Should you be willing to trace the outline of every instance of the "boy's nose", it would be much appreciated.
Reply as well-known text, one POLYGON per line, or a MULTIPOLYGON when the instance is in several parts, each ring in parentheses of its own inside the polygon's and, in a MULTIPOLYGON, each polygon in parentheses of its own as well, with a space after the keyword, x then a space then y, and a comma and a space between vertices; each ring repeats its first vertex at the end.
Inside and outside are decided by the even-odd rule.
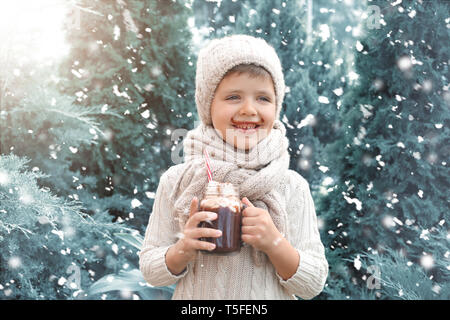
POLYGON ((253 106, 252 102, 248 100, 245 100, 243 104, 240 110, 239 109, 239 114, 246 115, 256 115, 257 113, 256 109, 253 106))

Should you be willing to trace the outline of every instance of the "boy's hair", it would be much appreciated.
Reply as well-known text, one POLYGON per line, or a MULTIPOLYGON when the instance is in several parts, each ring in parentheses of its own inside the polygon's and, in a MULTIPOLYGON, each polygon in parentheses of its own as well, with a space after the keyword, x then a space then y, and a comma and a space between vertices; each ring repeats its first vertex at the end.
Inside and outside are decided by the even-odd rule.
POLYGON ((264 67, 253 64, 239 64, 228 70, 224 76, 225 77, 231 74, 236 73, 239 75, 244 73, 248 74, 251 78, 263 78, 268 77, 272 79, 271 75, 264 67))

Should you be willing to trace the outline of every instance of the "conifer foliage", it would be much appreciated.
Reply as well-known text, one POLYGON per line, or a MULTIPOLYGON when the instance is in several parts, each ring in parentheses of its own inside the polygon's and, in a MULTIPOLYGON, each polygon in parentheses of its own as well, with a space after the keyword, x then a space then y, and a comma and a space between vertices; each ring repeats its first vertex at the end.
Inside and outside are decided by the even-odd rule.
POLYGON ((326 222, 325 242, 329 244, 331 269, 328 287, 331 297, 340 290, 352 297, 356 294, 353 290, 365 287, 368 273, 361 268, 360 256, 368 252, 370 261, 380 261, 375 264, 381 283, 380 290, 371 290, 372 297, 389 298, 437 298, 448 299, 448 250, 448 240, 445 236, 449 217, 448 190, 450 186, 448 160, 450 155, 449 138, 448 44, 450 39, 448 14, 450 7, 449 1, 416 1, 403 4, 387 4, 382 1, 373 1, 369 3, 381 9, 379 28, 366 28, 366 34, 358 42, 355 49, 358 83, 345 97, 340 116, 341 126, 338 139, 325 150, 326 162, 338 179, 327 195, 320 199, 318 208, 326 222), (411 281, 418 291, 413 295, 411 281))
POLYGON ((0 299, 170 299, 176 285, 156 289, 145 283, 138 266, 138 256, 161 174, 183 158, 178 152, 181 135, 198 124, 194 96, 196 52, 208 40, 230 34, 242 33, 264 38, 279 53, 287 86, 281 116, 290 142, 291 168, 306 178, 310 185, 318 217, 318 225, 330 268, 325 289, 316 299, 449 299, 449 200, 449 85, 450 1, 440 1, 374 1, 230 0, 78 0, 69 2, 77 9, 79 27, 66 26, 70 53, 58 64, 47 62, 40 64, 25 60, 28 53, 11 51, 14 46, 0 46, 0 299))
POLYGON ((144 193, 156 190, 160 175, 173 163, 171 158, 172 144, 171 137, 174 130, 181 128, 189 129, 193 127, 195 104, 193 96, 194 59, 190 55, 190 35, 187 25, 188 10, 183 1, 107 1, 99 0, 95 1, 80 1, 80 6, 90 8, 89 12, 81 11, 80 29, 69 29, 68 39, 72 45, 70 55, 60 68, 65 78, 61 86, 64 92, 78 97, 75 101, 82 109, 92 105, 101 105, 104 110, 110 110, 121 115, 121 119, 102 117, 106 134, 96 147, 82 148, 79 153, 80 158, 73 162, 73 168, 87 167, 85 174, 97 178, 96 186, 92 191, 103 197, 111 198, 109 211, 121 217, 130 209, 115 203, 118 197, 120 202, 128 198, 129 204, 134 198, 147 205, 152 205, 152 198, 148 198, 144 193))
POLYGON ((109 246, 106 242, 112 240, 112 233, 127 229, 106 221, 100 217, 93 218, 85 213, 81 204, 73 200, 65 200, 54 195, 49 188, 39 186, 38 180, 46 176, 40 170, 32 170, 28 167, 29 159, 12 155, 0 156, 0 241, 1 245, 0 256, 0 299, 68 299, 85 298, 85 288, 92 283, 97 269, 95 261, 100 260, 109 246))

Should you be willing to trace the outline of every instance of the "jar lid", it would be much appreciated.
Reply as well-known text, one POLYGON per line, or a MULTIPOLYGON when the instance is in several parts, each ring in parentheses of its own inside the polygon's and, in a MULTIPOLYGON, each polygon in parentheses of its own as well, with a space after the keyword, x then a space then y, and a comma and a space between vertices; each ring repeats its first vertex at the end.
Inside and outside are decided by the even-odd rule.
POLYGON ((239 197, 239 193, 237 187, 231 183, 223 182, 223 183, 212 180, 213 181, 209 181, 206 189, 206 193, 205 196, 213 196, 232 197, 239 197))

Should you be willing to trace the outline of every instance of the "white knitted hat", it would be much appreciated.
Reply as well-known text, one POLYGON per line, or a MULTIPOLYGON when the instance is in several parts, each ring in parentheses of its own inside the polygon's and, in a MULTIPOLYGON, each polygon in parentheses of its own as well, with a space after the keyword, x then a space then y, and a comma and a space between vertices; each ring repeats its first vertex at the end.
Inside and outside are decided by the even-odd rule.
POLYGON ((274 48, 263 39, 247 35, 241 35, 239 34, 211 40, 208 45, 201 49, 198 56, 196 74, 196 89, 195 96, 198 113, 200 118, 205 125, 212 125, 210 109, 216 88, 228 70, 240 64, 250 64, 250 63, 264 67, 271 75, 275 86, 276 102, 276 119, 279 119, 280 113, 285 91, 285 86, 281 63, 279 58, 274 48))

